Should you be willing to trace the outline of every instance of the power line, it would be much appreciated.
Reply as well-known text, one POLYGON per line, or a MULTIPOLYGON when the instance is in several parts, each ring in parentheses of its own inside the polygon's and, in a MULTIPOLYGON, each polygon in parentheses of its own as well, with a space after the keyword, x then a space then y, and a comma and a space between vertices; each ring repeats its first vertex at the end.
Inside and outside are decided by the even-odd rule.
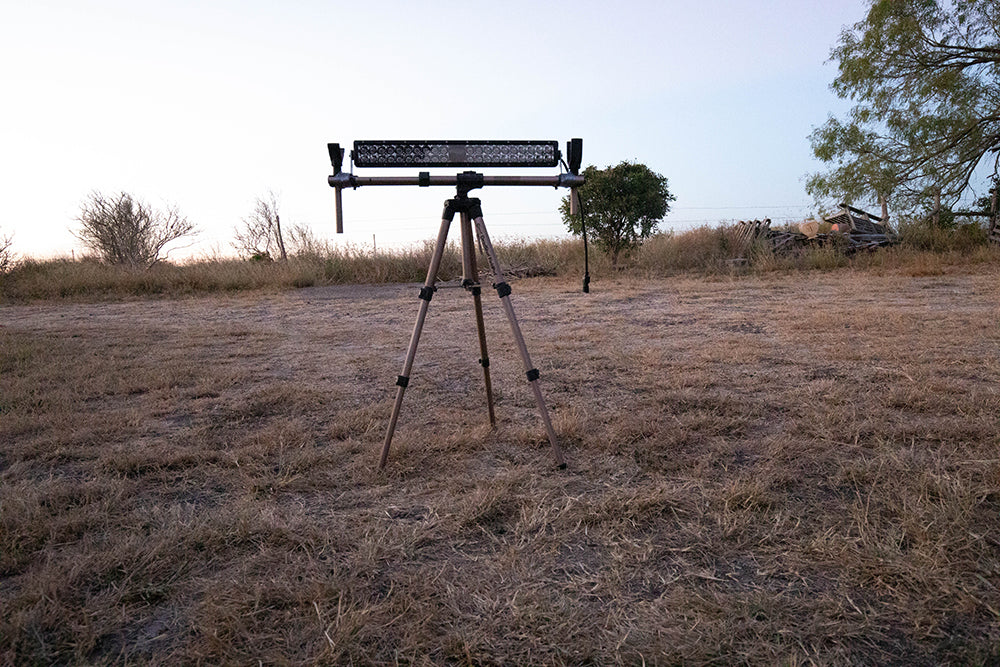
MULTIPOLYGON (((705 206, 699 207, 671 207, 671 213, 678 211, 715 210, 763 210, 786 209, 812 209, 812 205, 771 205, 726 206, 714 207, 705 206)), ((426 222, 427 216, 416 216, 394 217, 380 217, 352 218, 353 221, 361 223, 374 222, 390 222, 395 221, 404 222, 420 220, 426 222)), ((554 215, 554 211, 546 210, 544 211, 525 211, 503 212, 490 211, 489 218, 517 216, 554 215)), ((686 221, 673 218, 667 218, 669 222, 686 221)), ((509 225, 518 223, 505 223, 509 225)))
POLYGON ((799 204, 795 205, 757 205, 735 206, 709 206, 687 207, 671 207, 671 211, 684 210, 729 210, 752 209, 775 209, 812 208, 813 206, 809 204, 799 204))

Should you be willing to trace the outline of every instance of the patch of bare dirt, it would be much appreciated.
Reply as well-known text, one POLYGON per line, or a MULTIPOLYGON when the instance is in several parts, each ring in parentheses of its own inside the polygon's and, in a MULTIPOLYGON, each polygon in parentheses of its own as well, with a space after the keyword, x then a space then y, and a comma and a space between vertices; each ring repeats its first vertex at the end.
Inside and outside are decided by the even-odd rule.
POLYGON ((596 281, 587 296, 574 283, 548 278, 516 281, 512 299, 570 468, 556 471, 506 320, 492 290, 483 291, 499 425, 488 428, 471 297, 447 285, 432 300, 386 472, 374 471, 419 301, 417 285, 315 287, 279 294, 249 294, 97 304, 34 304, 0 308, 0 663, 202 662, 215 663, 722 663, 745 662, 986 663, 998 660, 1000 461, 1000 306, 996 269, 981 266, 968 274, 916 277, 847 271, 725 280, 596 281))

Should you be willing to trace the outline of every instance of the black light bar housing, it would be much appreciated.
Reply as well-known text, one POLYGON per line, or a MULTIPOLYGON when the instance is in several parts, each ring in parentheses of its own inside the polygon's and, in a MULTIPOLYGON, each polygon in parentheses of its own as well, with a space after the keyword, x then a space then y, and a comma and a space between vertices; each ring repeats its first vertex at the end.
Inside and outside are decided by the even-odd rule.
POLYGON ((482 141, 459 141, 445 140, 437 141, 420 140, 416 141, 355 141, 351 157, 356 167, 557 167, 561 157, 557 141, 494 140, 482 141))

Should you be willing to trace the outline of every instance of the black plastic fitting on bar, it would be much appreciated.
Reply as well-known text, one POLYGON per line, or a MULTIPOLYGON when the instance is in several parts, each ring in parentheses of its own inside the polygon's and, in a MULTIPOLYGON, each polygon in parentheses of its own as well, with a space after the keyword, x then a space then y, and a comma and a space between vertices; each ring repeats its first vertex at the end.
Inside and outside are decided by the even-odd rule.
POLYGON ((339 143, 328 143, 328 151, 333 169, 334 175, 341 174, 344 154, 344 150, 340 147, 339 143))
POLYGON ((498 295, 501 299, 510 295, 512 292, 511 288, 509 284, 505 282, 501 282, 493 285, 496 290, 498 295))
POLYGON ((397 377, 396 385, 403 388, 407 388, 409 381, 409 377, 403 376, 401 375, 397 377))
POLYGON ((469 191, 476 189, 481 189, 484 185, 484 174, 473 171, 466 171, 461 173, 457 174, 457 185, 459 196, 467 195, 469 191))
POLYGON ((419 298, 425 301, 430 302, 436 289, 435 287, 429 287, 425 286, 420 289, 419 298))
POLYGON ((567 144, 567 158, 569 172, 578 176, 582 161, 582 138, 572 138, 567 144))
POLYGON ((482 367, 487 368, 490 366, 490 362, 489 358, 483 358, 479 360, 479 363, 482 367))
POLYGON ((530 370, 526 373, 528 381, 531 382, 538 380, 540 376, 540 371, 536 368, 530 370))

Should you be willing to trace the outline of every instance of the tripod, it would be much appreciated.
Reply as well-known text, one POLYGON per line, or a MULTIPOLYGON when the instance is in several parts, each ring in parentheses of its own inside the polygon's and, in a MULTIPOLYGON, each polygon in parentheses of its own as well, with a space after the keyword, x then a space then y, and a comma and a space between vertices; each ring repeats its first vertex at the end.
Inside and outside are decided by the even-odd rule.
POLYGON ((387 461, 405 390, 408 385, 417 348, 431 299, 436 289, 435 285, 447 240, 449 229, 456 213, 460 216, 461 238, 463 265, 463 286, 473 297, 481 357, 490 423, 495 427, 495 417, 481 296, 473 239, 473 224, 477 240, 484 250, 496 281, 494 285, 507 317, 552 448, 553 455, 557 465, 563 469, 566 465, 546 408, 539 384, 539 371, 533 366, 510 299, 511 289, 505 280, 498 260, 484 223, 480 199, 467 197, 469 190, 483 186, 483 176, 474 172, 465 172, 458 177, 457 196, 445 202, 441 225, 425 282, 420 291, 420 306, 401 373, 396 380, 397 391, 378 467, 383 469, 387 461))

